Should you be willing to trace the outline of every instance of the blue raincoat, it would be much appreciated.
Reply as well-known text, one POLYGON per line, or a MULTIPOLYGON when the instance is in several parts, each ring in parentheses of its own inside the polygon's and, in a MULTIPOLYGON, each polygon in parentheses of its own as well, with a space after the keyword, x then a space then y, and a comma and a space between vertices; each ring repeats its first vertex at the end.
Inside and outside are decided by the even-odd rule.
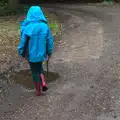
POLYGON ((21 38, 20 43, 18 47, 18 51, 20 55, 28 58, 29 62, 41 62, 46 60, 47 55, 52 55, 53 51, 53 38, 50 30, 47 24, 47 21, 40 7, 38 6, 32 6, 29 10, 26 18, 21 24, 20 33, 21 31, 21 38), (27 47, 26 45, 27 43, 27 47), (24 54, 26 55, 23 55, 24 54))

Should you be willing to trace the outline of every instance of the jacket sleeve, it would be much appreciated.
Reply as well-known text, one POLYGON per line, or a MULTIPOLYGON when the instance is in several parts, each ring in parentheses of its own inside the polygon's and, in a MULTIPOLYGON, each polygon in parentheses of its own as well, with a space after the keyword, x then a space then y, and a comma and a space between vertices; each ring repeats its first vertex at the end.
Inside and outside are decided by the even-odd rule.
POLYGON ((53 52, 54 43, 51 31, 52 30, 48 29, 47 40, 47 52, 48 56, 51 56, 53 52))
POLYGON ((18 52, 22 57, 23 55, 23 53, 25 48, 26 40, 27 36, 24 34, 22 34, 21 37, 20 42, 18 46, 18 52))

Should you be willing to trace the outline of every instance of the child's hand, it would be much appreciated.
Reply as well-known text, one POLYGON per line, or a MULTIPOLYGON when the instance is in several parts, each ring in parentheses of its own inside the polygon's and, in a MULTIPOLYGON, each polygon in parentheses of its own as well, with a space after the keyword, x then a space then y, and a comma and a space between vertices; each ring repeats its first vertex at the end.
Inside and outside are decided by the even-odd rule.
POLYGON ((28 61, 28 58, 25 58, 26 61, 28 61))

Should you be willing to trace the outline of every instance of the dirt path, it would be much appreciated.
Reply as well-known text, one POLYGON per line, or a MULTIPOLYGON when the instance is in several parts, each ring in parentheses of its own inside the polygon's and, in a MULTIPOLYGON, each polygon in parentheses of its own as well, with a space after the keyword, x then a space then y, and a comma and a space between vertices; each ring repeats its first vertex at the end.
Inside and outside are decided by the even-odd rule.
POLYGON ((17 111, 13 114, 9 115, 9 112, 3 117, 0 119, 7 120, 54 120, 120 120, 119 106, 120 100, 119 96, 120 92, 119 87, 120 89, 120 59, 119 55, 120 51, 119 47, 120 43, 119 39, 120 29, 120 12, 119 14, 120 9, 108 8, 97 8, 94 6, 83 6, 73 5, 72 7, 68 5, 64 6, 61 5, 62 8, 55 8, 63 23, 64 24, 62 37, 56 52, 55 52, 50 64, 51 71, 54 72, 59 73, 60 77, 58 80, 50 84, 49 90, 47 94, 41 97, 37 97, 33 96, 33 92, 29 92, 29 96, 22 107, 17 111))

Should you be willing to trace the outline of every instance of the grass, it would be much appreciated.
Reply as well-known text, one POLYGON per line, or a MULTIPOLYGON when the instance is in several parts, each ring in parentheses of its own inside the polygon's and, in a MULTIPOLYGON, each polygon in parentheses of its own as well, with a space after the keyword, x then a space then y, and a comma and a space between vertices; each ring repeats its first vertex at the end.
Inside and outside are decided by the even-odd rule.
POLYGON ((49 27, 54 31, 58 30, 57 29, 57 24, 56 23, 53 23, 49 24, 49 27))

